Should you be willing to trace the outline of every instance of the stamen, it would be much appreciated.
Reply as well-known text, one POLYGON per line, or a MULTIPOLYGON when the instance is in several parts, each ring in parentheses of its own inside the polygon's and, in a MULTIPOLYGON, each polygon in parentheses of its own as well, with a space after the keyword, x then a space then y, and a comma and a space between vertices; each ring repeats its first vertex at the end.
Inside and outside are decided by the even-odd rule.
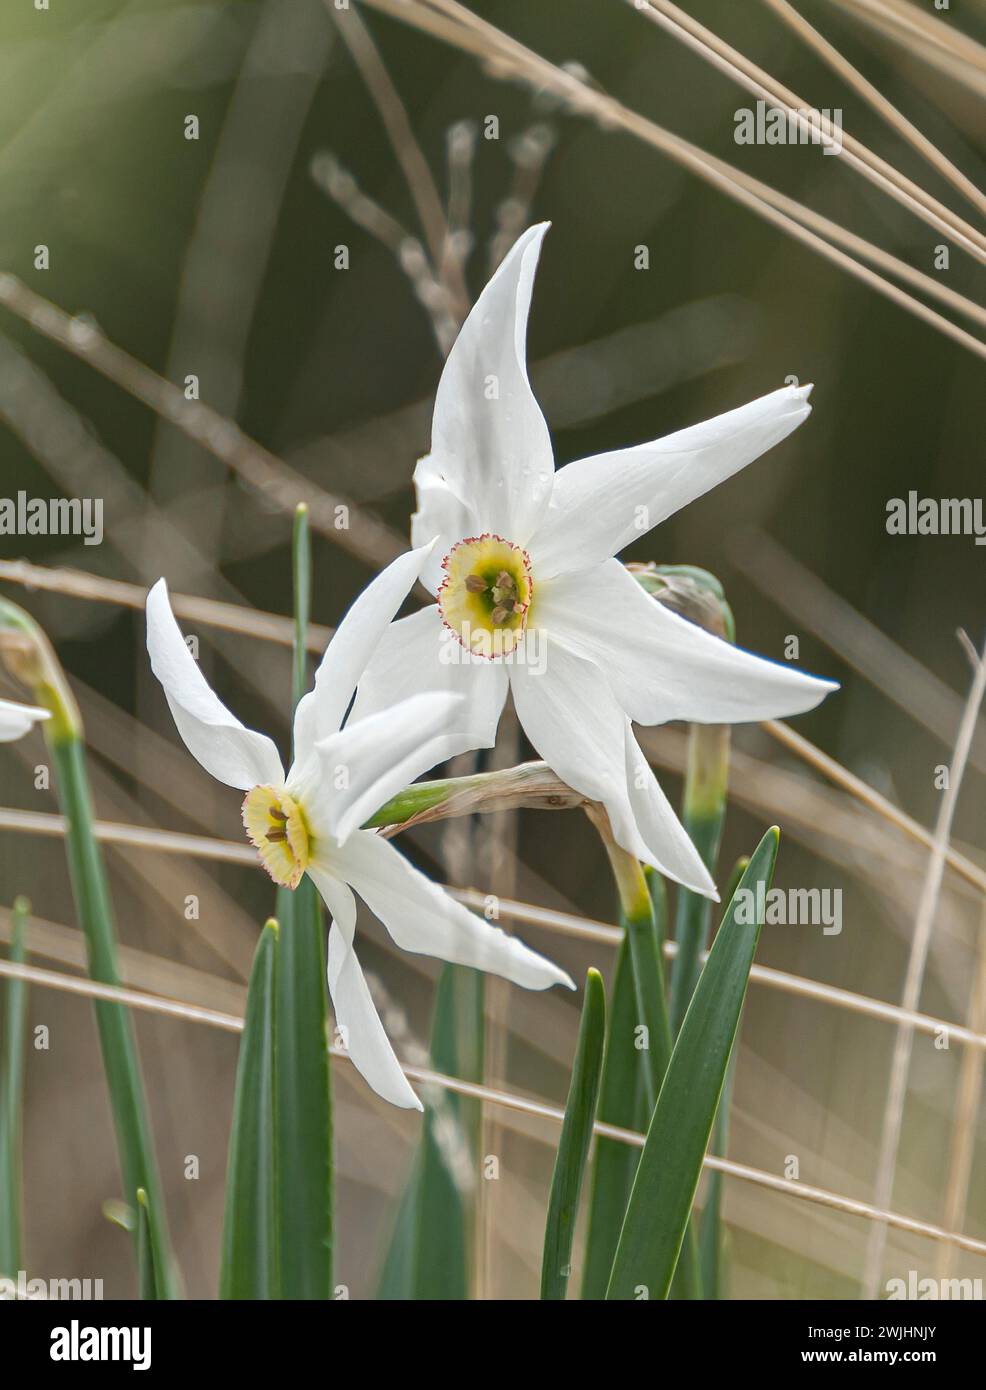
POLYGON ((523 548, 495 534, 488 533, 459 541, 442 561, 446 576, 438 592, 438 602, 443 622, 470 652, 493 659, 509 655, 523 638, 533 594, 530 560, 523 548))
POLYGON ((310 834, 302 806, 282 787, 259 785, 251 789, 243 801, 243 821, 249 839, 257 850, 264 865, 276 883, 292 889, 298 885, 311 859, 312 848, 310 834))

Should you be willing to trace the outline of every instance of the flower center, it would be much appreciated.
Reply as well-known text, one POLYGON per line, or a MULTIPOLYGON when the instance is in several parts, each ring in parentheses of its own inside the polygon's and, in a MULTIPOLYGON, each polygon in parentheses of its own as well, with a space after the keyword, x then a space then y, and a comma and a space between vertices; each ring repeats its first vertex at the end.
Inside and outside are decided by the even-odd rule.
POLYGON ((293 889, 297 887, 311 858, 311 838, 301 806, 283 790, 265 785, 257 785, 248 792, 242 804, 242 820, 249 839, 259 853, 261 860, 271 877, 277 884, 293 889))
POLYGON ((533 592, 530 561, 526 551, 497 535, 489 533, 459 541, 442 560, 446 575, 436 595, 444 624, 467 649, 479 655, 491 658, 507 654, 517 646, 524 632, 533 592))

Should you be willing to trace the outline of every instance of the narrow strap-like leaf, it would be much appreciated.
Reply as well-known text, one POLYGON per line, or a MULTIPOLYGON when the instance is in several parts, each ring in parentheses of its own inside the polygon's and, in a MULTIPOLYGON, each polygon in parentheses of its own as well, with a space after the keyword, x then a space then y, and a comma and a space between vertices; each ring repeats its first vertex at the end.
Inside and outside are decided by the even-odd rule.
MULTIPOLYGON (((456 1171, 463 1165, 472 1168, 470 1142, 463 1125, 460 1099, 446 1092, 426 1093, 421 1141, 401 1201, 381 1276, 378 1295, 381 1300, 427 1300, 460 1301, 468 1297, 467 1203, 456 1171)), ((430 1057, 435 1070, 460 1076, 461 1005, 464 986, 472 986, 475 972, 446 964, 439 979, 432 1025, 430 1057)))
POLYGON ((649 1128, 614 1261, 607 1297, 621 1299, 666 1298, 671 1285, 722 1089, 763 918, 763 905, 776 859, 778 831, 769 830, 754 853, 738 889, 728 907, 682 1025, 649 1128))
POLYGON ((571 1269, 572 1249, 580 1196, 595 1116, 605 1037, 605 990, 600 973, 590 968, 587 975, 582 1015, 565 1114, 551 1183, 542 1260, 541 1283, 541 1300, 564 1300, 571 1269))
MULTIPOLYGON (((616 957, 597 1112, 600 1121, 631 1130, 647 1123, 642 1117, 642 1055, 636 1037, 638 1014, 628 941, 624 934, 616 957)), ((593 1162, 581 1296, 585 1300, 604 1299, 617 1243, 639 1158, 639 1150, 625 1143, 598 1135, 593 1162)))
POLYGON ((227 1171, 219 1293, 222 1299, 275 1299, 280 1293, 276 1187, 275 1127, 276 1123, 275 1022, 277 987, 278 924, 272 920, 265 925, 257 949, 250 978, 244 1027, 241 1037, 227 1171))
MULTIPOLYGON (((0 1273, 15 1276, 22 1266, 22 1110, 28 985, 25 980, 10 978, 6 985, 0 1065, 0 1273)), ((17 898, 13 904, 10 960, 21 965, 26 957, 25 938, 29 906, 24 898, 17 898)))
MULTIPOLYGON (((305 877, 294 892, 282 888, 277 895, 277 916, 279 924, 275 1055, 277 1068, 276 1159, 281 1297, 288 1299, 326 1300, 332 1296, 333 1176, 330 1072, 327 1048, 327 1007, 324 931, 320 898, 311 881, 305 877)), ((307 634, 310 592, 310 538, 307 508, 299 506, 295 518, 292 545, 295 618, 292 689, 293 705, 297 705, 307 686, 307 634)))

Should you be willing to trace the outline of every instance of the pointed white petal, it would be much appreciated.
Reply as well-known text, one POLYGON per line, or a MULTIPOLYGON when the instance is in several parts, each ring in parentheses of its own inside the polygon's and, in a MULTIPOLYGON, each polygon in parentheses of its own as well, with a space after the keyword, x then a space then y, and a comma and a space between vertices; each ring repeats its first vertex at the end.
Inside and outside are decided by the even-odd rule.
POLYGON ((0 700, 0 742, 8 742, 18 739, 28 732, 33 725, 50 717, 50 711, 39 707, 30 706, 4 700, 0 700))
POLYGON ((316 743, 339 730, 359 680, 395 614, 418 579, 430 556, 432 547, 428 545, 408 552, 392 562, 367 586, 348 610, 330 641, 316 672, 314 686, 300 701, 295 714, 294 729, 295 761, 300 765, 306 762, 316 743))
POLYGON ((641 798, 628 777, 626 739, 629 722, 599 668, 564 647, 557 639, 549 638, 543 671, 519 666, 511 668, 511 685, 518 717, 533 746, 560 779, 587 798, 605 805, 617 842, 637 858, 696 891, 709 894, 715 890, 698 854, 668 806, 668 818, 654 815, 654 789, 644 784, 641 798), (638 809, 644 812, 643 822, 638 822, 638 809))
MULTIPOLYGON (((462 694, 465 704, 456 725, 469 733, 468 747, 476 749, 492 746, 508 688, 507 670, 502 662, 492 662, 467 651, 444 627, 436 605, 432 605, 391 624, 383 634, 359 684, 356 700, 347 727, 416 694, 437 691, 462 694)), ((453 738, 442 759, 463 750, 453 738)))
POLYGON ((702 630, 648 595, 619 561, 612 560, 589 571, 556 577, 538 588, 538 622, 578 654, 594 661, 605 673, 617 700, 634 721, 646 725, 678 720, 702 723, 731 723, 786 717, 813 709, 838 684, 807 675, 792 666, 764 660, 702 630))
POLYGON ((458 495, 430 454, 419 460, 413 473, 418 507, 411 517, 411 544, 417 547, 435 541, 434 549, 421 575, 421 581, 432 594, 436 593, 443 577, 442 560, 457 542, 482 530, 470 502, 458 495))
POLYGON ((190 752, 205 769, 222 783, 245 791, 259 784, 280 785, 284 776, 280 757, 273 741, 265 735, 245 727, 221 702, 208 684, 186 644, 172 612, 164 579, 160 579, 148 593, 146 607, 147 643, 152 669, 162 686, 179 733, 190 752))
POLYGON ((528 546, 535 575, 540 579, 588 567, 614 555, 682 507, 746 466, 791 433, 809 415, 808 386, 783 388, 711 420, 650 443, 573 461, 556 473, 550 501, 528 546))
POLYGON ((718 902, 719 898, 713 881, 690 838, 659 784, 650 765, 639 747, 628 722, 625 727, 626 774, 632 810, 641 836, 660 862, 658 868, 666 876, 718 902))
POLYGON ((540 990, 557 983, 575 988, 569 976, 543 957, 465 908, 411 865, 390 842, 371 832, 361 831, 353 835, 336 858, 352 886, 401 948, 496 974, 526 988, 540 990))
POLYGON ((491 531, 524 546, 548 500, 553 470, 553 456, 548 428, 529 384, 526 363, 526 328, 533 284, 541 242, 548 224, 539 224, 523 233, 501 264, 470 312, 448 357, 436 395, 431 454, 434 477, 445 477, 454 494, 471 500, 480 531, 491 531))
POLYGON ((348 723, 342 731, 316 743, 321 768, 320 795, 306 803, 310 824, 316 838, 327 833, 340 845, 383 804, 447 755, 447 747, 463 753, 473 746, 469 731, 455 733, 465 703, 459 694, 431 692, 417 695, 365 719, 348 723))
POLYGON ((309 872, 333 919, 328 938, 328 985, 338 1026, 354 1065, 375 1092, 390 1103, 402 1108, 423 1109, 401 1068, 381 1022, 354 949, 356 906, 354 897, 347 885, 325 870, 310 867, 309 872))
POLYGON ((19 705, 9 699, 0 699, 0 744, 9 744, 16 738, 22 738, 33 725, 51 717, 50 710, 42 709, 37 705, 19 705))

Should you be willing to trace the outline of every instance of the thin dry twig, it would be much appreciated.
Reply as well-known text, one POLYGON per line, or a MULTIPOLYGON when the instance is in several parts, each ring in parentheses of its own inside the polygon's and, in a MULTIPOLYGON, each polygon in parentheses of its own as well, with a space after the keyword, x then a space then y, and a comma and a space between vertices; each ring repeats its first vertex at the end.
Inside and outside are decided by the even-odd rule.
POLYGON ((73 317, 23 284, 12 274, 0 272, 0 303, 38 333, 59 345, 156 412, 226 464, 235 475, 267 503, 291 515, 300 501, 309 505, 312 527, 376 569, 407 550, 403 537, 349 500, 315 486, 249 437, 237 425, 202 402, 186 400, 183 391, 111 342, 93 322, 81 317, 73 317))
POLYGON ((461 318, 468 312, 470 301, 461 265, 456 258, 448 258, 449 224, 430 169, 415 136, 405 108, 370 32, 354 7, 339 11, 327 0, 326 5, 344 42, 359 70, 381 117, 397 161, 403 173, 419 217, 436 277, 440 276, 461 318))
MULTIPOLYGON (((970 1048, 963 1053, 954 1104, 954 1119, 943 1205, 943 1224, 948 1228, 957 1228, 965 1218, 976 1143, 976 1125, 981 1100, 985 1055, 981 1050, 970 1048)), ((975 971, 968 1012, 969 1029, 982 1030, 986 1025, 986 899, 984 902, 976 953, 975 971)), ((949 1276, 954 1254, 953 1248, 945 1243, 939 1251, 938 1277, 943 1279, 949 1276)))
POLYGON ((762 0, 765 4, 816 53, 837 75, 872 107, 886 123, 906 140, 982 214, 986 214, 986 195, 969 179, 895 106, 830 42, 796 10, 789 0, 762 0))
POLYGON ((651 145, 728 196, 826 258, 885 297, 980 357, 986 358, 986 344, 889 281, 754 192, 729 166, 712 160, 704 151, 623 105, 575 75, 552 64, 461 6, 451 7, 451 0, 442 0, 441 11, 424 6, 423 0, 362 0, 374 8, 409 23, 479 58, 496 77, 517 79, 539 91, 549 90, 581 115, 589 117, 606 130, 621 129, 651 145))
MULTIPOLYGON (((986 1241, 895 1213, 824 1189, 789 1180, 751 1166, 708 1155, 703 1160, 707 1168, 765 1188, 938 1241, 945 1241, 960 1249, 986 1255, 986 1241)), ((243 1017, 119 986, 112 986, 46 969, 0 960, 0 977, 20 979, 37 986, 111 1002, 184 1021, 210 1026, 232 1033, 243 1032, 243 1017)), ((446 1075, 421 1066, 404 1065, 405 1075, 424 1086, 433 1086, 561 1125, 565 1112, 543 1102, 446 1075)), ((645 1136, 639 1132, 596 1121, 593 1131, 599 1136, 642 1148, 645 1136)), ((348 1059, 348 1054, 334 1044, 327 1049, 334 1059, 348 1059)))
MULTIPOLYGON (((143 612, 148 592, 144 586, 123 581, 108 579, 70 568, 53 568, 33 564, 24 560, 0 560, 0 579, 19 585, 29 591, 53 592, 83 600, 107 603, 143 612)), ((207 626, 291 647, 294 639, 294 619, 239 605, 180 593, 170 593, 171 605, 176 615, 207 626)), ((314 624, 308 628, 307 645, 311 652, 321 654, 332 637, 332 627, 314 624)))
MULTIPOLYGON (((931 1036, 944 1031, 957 1041, 979 1049, 986 1049, 986 1035, 954 1023, 776 969, 753 964, 750 980, 787 993, 880 1020, 905 1024, 931 1036)), ((254 869, 262 867, 254 850, 247 844, 210 837, 100 820, 93 822, 94 835, 101 843, 236 864, 254 869)), ((623 936, 620 929, 602 922, 508 898, 498 897, 499 917, 615 949, 623 936)), ((0 806, 0 829, 57 838, 65 834, 65 819, 56 813, 23 811, 0 806)), ((474 889, 444 884, 445 891, 467 906, 483 912, 487 905, 487 895, 474 889)), ((673 958, 676 943, 667 942, 664 949, 669 958, 673 958)))
MULTIPOLYGON (((917 912, 902 997, 902 1007, 909 1011, 916 1009, 919 1002, 943 878, 952 823, 979 710, 986 692, 986 650, 984 646, 974 674, 963 718, 959 728, 947 786, 944 793, 936 823, 932 850, 917 912)), ((897 1031, 884 1117, 877 1176, 875 1205, 883 1210, 892 1198, 914 1036, 913 1028, 902 1024, 897 1031)), ((863 1296, 871 1300, 876 1297, 886 1243, 886 1224, 879 1222, 871 1229, 863 1281, 863 1296)))
MULTIPOLYGON (((812 129, 811 122, 804 113, 810 109, 800 97, 669 0, 629 0, 635 9, 683 42, 758 98, 783 109, 810 135, 812 129)), ((923 189, 844 130, 838 156, 890 196, 955 242, 981 262, 986 262, 986 237, 923 189)), ((822 132, 822 142, 832 145, 831 137, 822 132)), ((441 4, 447 0, 432 0, 441 4)))

